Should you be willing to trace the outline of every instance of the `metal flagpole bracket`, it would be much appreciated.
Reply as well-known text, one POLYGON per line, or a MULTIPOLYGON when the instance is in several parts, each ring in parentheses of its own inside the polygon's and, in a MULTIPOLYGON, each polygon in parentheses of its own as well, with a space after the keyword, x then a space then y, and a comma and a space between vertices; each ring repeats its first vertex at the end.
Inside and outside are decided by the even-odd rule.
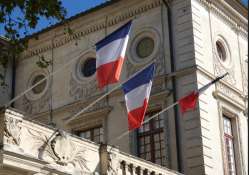
POLYGON ((135 18, 132 19, 132 21, 139 18, 137 14, 135 17, 135 18))

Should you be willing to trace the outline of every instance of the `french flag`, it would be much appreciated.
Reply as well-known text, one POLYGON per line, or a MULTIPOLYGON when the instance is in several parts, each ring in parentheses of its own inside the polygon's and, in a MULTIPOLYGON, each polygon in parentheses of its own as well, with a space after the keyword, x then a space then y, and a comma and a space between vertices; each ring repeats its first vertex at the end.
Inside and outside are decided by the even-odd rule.
POLYGON ((194 110, 195 110, 196 103, 199 96, 210 87, 210 86, 218 81, 228 74, 228 73, 224 75, 220 77, 219 77, 206 85, 192 93, 180 100, 179 99, 180 108, 181 106, 182 115, 184 115, 187 110, 187 109, 194 110))
POLYGON ((129 131, 139 128, 142 124, 146 110, 150 94, 153 79, 155 63, 152 64, 152 65, 148 67, 125 83, 123 84, 123 88, 125 96, 125 100, 127 109, 129 126, 129 131))
POLYGON ((100 88, 100 91, 106 84, 117 83, 119 80, 120 75, 122 68, 123 62, 126 50, 130 32, 132 24, 132 20, 127 23, 112 33, 102 40, 95 44, 96 46, 96 63, 97 75, 100 88))

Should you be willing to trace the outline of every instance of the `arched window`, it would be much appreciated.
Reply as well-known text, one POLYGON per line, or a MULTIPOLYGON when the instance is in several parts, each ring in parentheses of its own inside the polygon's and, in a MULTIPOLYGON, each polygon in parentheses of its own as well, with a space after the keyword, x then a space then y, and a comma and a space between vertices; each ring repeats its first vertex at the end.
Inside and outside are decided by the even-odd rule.
POLYGON ((84 67, 83 68, 82 72, 83 72, 85 77, 89 77, 93 75, 96 71, 96 60, 97 59, 93 58, 89 60, 88 60, 84 67))

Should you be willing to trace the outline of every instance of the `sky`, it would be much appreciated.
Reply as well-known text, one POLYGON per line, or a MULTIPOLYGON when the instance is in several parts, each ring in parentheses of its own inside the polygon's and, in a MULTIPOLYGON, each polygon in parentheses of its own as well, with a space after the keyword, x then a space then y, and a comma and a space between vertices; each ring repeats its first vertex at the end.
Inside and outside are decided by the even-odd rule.
MULTIPOLYGON (((60 0, 62 1, 62 5, 67 9, 67 14, 68 12, 67 18, 68 18, 82 12, 87 10, 98 5, 107 1, 109 0, 60 0)), ((58 22, 56 19, 52 19, 48 21, 44 16, 38 23, 35 29, 29 29, 28 27, 29 34, 31 34, 58 22)), ((23 16, 17 8, 13 13, 13 17, 21 17, 23 16)), ((4 26, 5 25, 0 25, 0 35, 5 35, 4 26)), ((24 30, 20 30, 19 32, 21 37, 24 37, 24 30)), ((243 1, 248 7, 248 0, 242 0, 243 1)))

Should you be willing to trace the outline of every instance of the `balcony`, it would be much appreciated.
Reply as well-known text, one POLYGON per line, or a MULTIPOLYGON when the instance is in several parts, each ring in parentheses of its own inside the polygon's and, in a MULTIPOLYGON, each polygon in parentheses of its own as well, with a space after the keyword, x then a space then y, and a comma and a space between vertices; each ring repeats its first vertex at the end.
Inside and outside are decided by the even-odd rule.
POLYGON ((108 174, 113 175, 128 175, 139 174, 170 175, 181 174, 174 171, 122 152, 116 147, 111 148, 111 146, 106 144, 101 145, 65 132, 56 130, 56 129, 38 122, 26 118, 22 112, 11 109, 4 110, 6 109, 3 107, 0 108, 0 175, 13 174, 22 174, 31 175, 35 174, 40 175, 64 175, 68 174, 79 175, 104 175, 108 174))

